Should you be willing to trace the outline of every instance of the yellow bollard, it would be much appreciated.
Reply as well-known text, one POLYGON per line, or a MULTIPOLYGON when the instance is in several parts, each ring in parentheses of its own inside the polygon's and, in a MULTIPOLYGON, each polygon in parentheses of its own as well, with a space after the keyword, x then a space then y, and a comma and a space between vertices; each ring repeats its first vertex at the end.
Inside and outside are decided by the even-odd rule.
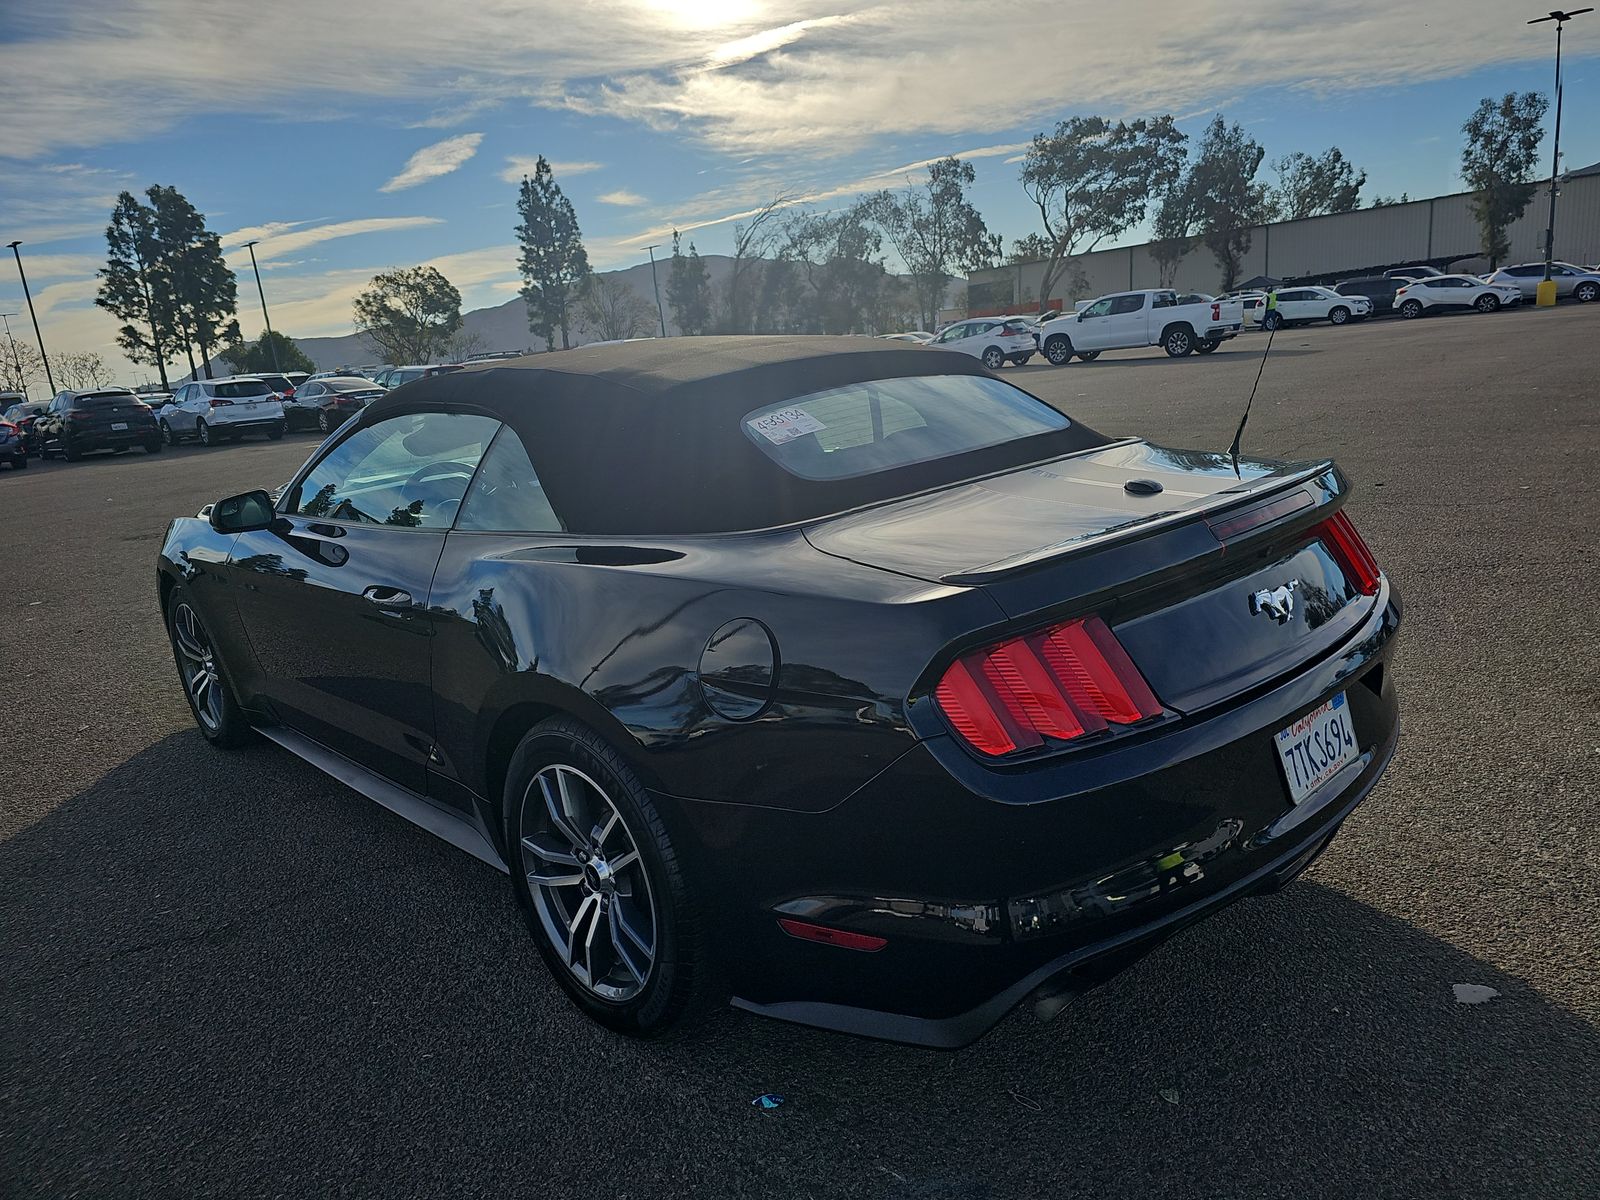
POLYGON ((1557 301, 1557 284, 1553 279, 1541 281, 1537 286, 1536 293, 1536 305, 1540 307, 1547 307, 1554 306, 1557 301))

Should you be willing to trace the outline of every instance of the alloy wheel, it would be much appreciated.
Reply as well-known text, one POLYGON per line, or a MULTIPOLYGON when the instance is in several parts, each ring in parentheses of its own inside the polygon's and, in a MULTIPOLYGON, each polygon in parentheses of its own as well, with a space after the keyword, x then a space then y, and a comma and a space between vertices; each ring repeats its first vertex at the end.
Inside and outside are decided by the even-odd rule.
POLYGON ((221 729, 223 714, 223 686, 212 645, 197 615, 187 603, 180 603, 174 612, 172 625, 175 644, 178 650, 180 672, 198 718, 208 731, 215 733, 221 729))
POLYGON ((165 443, 170 446, 176 445, 176 440, 172 430, 168 422, 164 420, 160 422, 160 432, 165 443))
POLYGON ((1496 310, 1500 307, 1498 299, 1491 295, 1485 295, 1480 297, 1476 303, 1476 306, 1480 312, 1488 313, 1496 310))
POLYGON ((996 371, 1001 370, 1005 360, 1003 353, 996 347, 991 347, 983 353, 982 360, 985 366, 991 370, 996 371))
POLYGON ((318 427, 320 432, 326 433, 330 432, 330 422, 326 411, 319 411, 317 421, 318 427))
POLYGON ((630 1001, 642 991, 655 965, 660 925, 650 880, 635 838, 617 806, 598 783, 576 767, 554 763, 536 773, 524 794, 519 822, 521 863, 541 925, 569 974, 591 995, 615 1003, 630 1001))
POLYGON ((1347 322, 1350 315, 1348 310, 1341 306, 1333 308, 1329 315, 1330 322, 1335 325, 1341 325, 1347 322))
POLYGON ((1584 303, 1593 302, 1600 298, 1600 284, 1586 281, 1582 283, 1575 289, 1574 294, 1578 301, 1584 303))
POLYGON ((213 444, 214 439, 210 426, 204 421, 200 420, 197 424, 198 439, 202 445, 209 447, 213 444))

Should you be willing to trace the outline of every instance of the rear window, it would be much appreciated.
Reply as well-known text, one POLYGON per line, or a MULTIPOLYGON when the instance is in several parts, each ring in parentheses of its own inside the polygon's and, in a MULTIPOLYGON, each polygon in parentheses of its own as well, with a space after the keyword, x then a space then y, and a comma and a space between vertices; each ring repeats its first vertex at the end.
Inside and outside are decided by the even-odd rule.
POLYGON ((381 391, 373 382, 366 380, 344 379, 326 380, 327 389, 338 392, 368 392, 381 391))
POLYGON ((260 377, 269 389, 281 392, 290 390, 293 386, 285 376, 273 375, 269 376, 265 375, 260 377))
POLYGON ((264 382, 252 380, 217 383, 213 386, 213 392, 219 399, 234 399, 268 395, 272 389, 264 382))
POLYGON ((131 405, 137 403, 137 399, 132 393, 124 392, 101 392, 82 395, 75 398, 73 406, 79 408, 113 407, 121 405, 131 405))
POLYGON ((751 411, 741 421, 746 436, 764 453, 791 474, 810 481, 847 479, 968 453, 1026 437, 1068 429, 1071 423, 1066 417, 1008 383, 973 375, 907 377, 852 384, 751 411))

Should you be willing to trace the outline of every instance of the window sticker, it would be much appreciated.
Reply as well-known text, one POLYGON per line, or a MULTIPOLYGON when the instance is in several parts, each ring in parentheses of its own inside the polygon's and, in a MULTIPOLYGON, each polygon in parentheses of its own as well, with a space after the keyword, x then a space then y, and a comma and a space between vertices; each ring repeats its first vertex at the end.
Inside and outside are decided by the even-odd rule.
POLYGON ((750 429, 764 437, 772 444, 779 445, 799 437, 824 430, 828 427, 801 407, 790 407, 771 412, 759 417, 750 419, 747 424, 750 429))

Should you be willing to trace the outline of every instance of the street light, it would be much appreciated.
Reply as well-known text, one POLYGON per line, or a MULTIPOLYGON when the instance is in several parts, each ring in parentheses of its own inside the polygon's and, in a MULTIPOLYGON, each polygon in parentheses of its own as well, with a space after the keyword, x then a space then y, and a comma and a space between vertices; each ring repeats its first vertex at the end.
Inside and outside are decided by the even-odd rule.
POLYGON ((660 244, 654 244, 646 247, 649 254, 652 271, 652 280, 658 311, 658 317, 660 321, 661 335, 664 339, 667 335, 665 329, 664 312, 662 306, 656 270, 656 264, 653 254, 653 249, 658 248, 660 244))
MULTIPOLYGON (((1528 21, 1531 25, 1554 20, 1557 29, 1555 83, 1556 114, 1555 119, 1549 214, 1546 236, 1544 281, 1548 284, 1552 280, 1553 243, 1560 156, 1559 144, 1562 112, 1561 49, 1563 24, 1579 15, 1594 12, 1592 6, 1570 11, 1553 10, 1546 16, 1528 21)), ((1551 289, 1545 288, 1537 301, 1542 304, 1554 303, 1554 296, 1545 297, 1551 289)))
POLYGON ((275 374, 282 374, 276 350, 276 342, 272 330, 253 246, 259 243, 256 239, 244 244, 245 248, 249 250, 261 305, 275 374))
POLYGON ((21 315, 16 313, 0 313, 0 321, 3 321, 6 337, 11 350, 11 354, 18 385, 26 399, 27 395, 26 382, 23 377, 19 354, 13 337, 9 328, 9 317, 15 315, 21 315))
POLYGON ((26 299, 28 305, 47 379, 48 388, 53 396, 55 392, 52 375, 43 343, 36 315, 31 300, 31 295, 21 261, 19 247, 21 243, 19 239, 7 245, 13 250, 26 299))

